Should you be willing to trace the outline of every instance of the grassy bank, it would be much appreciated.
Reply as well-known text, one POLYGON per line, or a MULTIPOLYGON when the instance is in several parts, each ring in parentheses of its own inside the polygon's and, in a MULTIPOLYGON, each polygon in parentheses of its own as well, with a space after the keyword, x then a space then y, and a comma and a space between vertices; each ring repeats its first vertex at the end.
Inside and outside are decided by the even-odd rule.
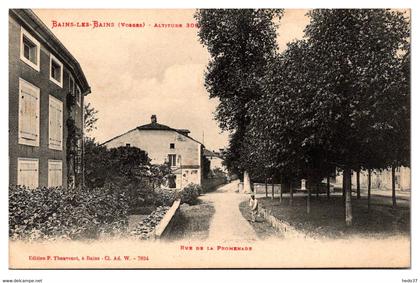
POLYGON ((211 219, 215 212, 214 206, 210 203, 199 201, 199 203, 195 205, 190 205, 184 204, 180 206, 180 210, 175 224, 168 239, 173 241, 178 240, 186 239, 187 240, 203 240, 208 238, 210 223, 211 219))
POLYGON ((346 227, 344 219, 344 207, 342 198, 339 196, 334 196, 329 199, 324 197, 317 199, 314 196, 311 200, 311 210, 308 215, 306 211, 306 197, 295 197, 293 201, 293 206, 289 206, 289 200, 285 198, 281 204, 278 198, 273 200, 269 198, 260 198, 259 200, 263 207, 271 211, 273 215, 279 219, 286 221, 295 228, 307 234, 317 237, 332 237, 330 238, 357 236, 360 237, 383 237, 399 235, 408 236, 410 232, 410 210, 408 206, 393 208, 381 201, 374 201, 369 212, 365 199, 352 199, 353 221, 352 227, 346 227))

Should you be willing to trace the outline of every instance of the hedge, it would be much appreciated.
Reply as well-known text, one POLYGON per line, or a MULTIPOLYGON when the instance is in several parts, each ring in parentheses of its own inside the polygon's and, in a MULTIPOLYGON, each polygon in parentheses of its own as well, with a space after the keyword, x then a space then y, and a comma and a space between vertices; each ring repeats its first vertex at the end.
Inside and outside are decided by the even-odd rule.
POLYGON ((127 201, 125 195, 112 188, 80 189, 44 188, 30 189, 23 187, 10 186, 9 189, 9 237, 12 239, 27 239, 31 240, 64 238, 70 239, 96 238, 101 234, 111 234, 120 233, 126 230, 128 225, 128 210, 127 201))

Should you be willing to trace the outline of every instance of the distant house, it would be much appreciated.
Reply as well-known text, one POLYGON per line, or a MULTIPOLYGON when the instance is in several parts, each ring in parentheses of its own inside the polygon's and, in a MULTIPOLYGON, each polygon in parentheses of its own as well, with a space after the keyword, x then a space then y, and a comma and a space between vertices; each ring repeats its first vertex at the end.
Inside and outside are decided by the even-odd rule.
POLYGON ((48 28, 30 9, 9 9, 9 16, 9 183, 13 185, 24 185, 32 188, 40 186, 61 186, 66 187, 70 184, 74 184, 82 181, 83 113, 84 96, 90 93, 90 88, 83 72, 78 62, 66 48, 48 28), (68 122, 72 119, 72 131, 77 131, 79 135, 74 135, 72 152, 76 154, 68 155, 67 141, 69 134, 68 122), (75 106, 69 107, 69 101, 73 101, 75 106), (73 99, 69 100, 70 94, 73 99))
POLYGON ((203 176, 202 162, 204 146, 200 142, 189 136, 190 131, 186 129, 177 129, 161 124, 157 123, 157 119, 156 115, 151 115, 151 123, 137 127, 125 133, 106 141, 103 145, 109 148, 115 148, 123 146, 131 146, 139 148, 147 152, 152 164, 163 164, 168 161, 172 171, 172 179, 169 180, 169 187, 174 188, 182 188, 191 183, 201 185, 203 176))
MULTIPOLYGON (((392 177, 391 170, 387 169, 382 171, 374 170, 371 175, 371 188, 381 190, 391 190, 392 186, 392 177)), ((411 189, 411 169, 408 167, 402 167, 396 167, 395 174, 395 180, 396 190, 407 191, 411 189)), ((360 184, 362 188, 367 188, 368 184, 368 174, 366 170, 362 170, 360 173, 360 184)), ((342 173, 338 171, 335 183, 337 187, 341 188, 343 182, 342 173)), ((356 174, 357 173, 353 172, 352 177, 352 187, 355 188, 356 186, 356 174)))
POLYGON ((227 173, 227 171, 224 165, 223 164, 224 159, 222 158, 220 153, 219 152, 211 151, 207 149, 204 149, 204 155, 210 162, 210 169, 213 170, 217 168, 218 168, 224 172, 227 173))

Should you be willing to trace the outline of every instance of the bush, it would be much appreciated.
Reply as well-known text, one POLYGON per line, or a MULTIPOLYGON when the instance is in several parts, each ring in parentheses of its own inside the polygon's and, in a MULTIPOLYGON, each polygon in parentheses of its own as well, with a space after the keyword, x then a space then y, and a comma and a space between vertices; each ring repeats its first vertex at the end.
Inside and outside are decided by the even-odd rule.
POLYGON ((44 188, 30 189, 23 187, 14 187, 9 187, 9 237, 12 239, 43 239, 62 238, 71 239, 96 238, 102 233, 112 233, 124 231, 128 225, 127 201, 125 195, 118 193, 114 188, 100 188, 85 190, 54 188, 44 188))
POLYGON ((161 186, 166 181, 166 177, 170 172, 170 167, 168 163, 158 165, 150 164, 150 160, 146 152, 136 147, 126 146, 108 149, 104 146, 99 145, 94 139, 87 139, 85 142, 85 154, 84 163, 85 161, 86 186, 90 188, 112 186, 119 189, 119 192, 127 194, 129 207, 132 212, 136 212, 142 207, 155 205, 156 200, 155 197, 154 189, 161 186))
POLYGON ((157 190, 156 188, 154 193, 155 197, 155 205, 160 206, 171 206, 175 200, 179 198, 179 192, 175 190, 171 189, 159 188, 157 190))
POLYGON ((180 195, 181 203, 186 203, 192 205, 197 203, 197 199, 199 195, 200 196, 202 192, 201 186, 200 185, 192 184, 193 183, 189 184, 182 190, 181 189, 180 195))

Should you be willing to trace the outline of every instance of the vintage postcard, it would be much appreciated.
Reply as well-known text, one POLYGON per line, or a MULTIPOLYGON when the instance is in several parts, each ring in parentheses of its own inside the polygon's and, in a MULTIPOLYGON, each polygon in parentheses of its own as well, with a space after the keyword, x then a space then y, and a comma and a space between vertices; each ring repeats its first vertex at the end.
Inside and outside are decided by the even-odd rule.
POLYGON ((409 9, 15 9, 9 9, 9 269, 92 269, 209 268, 411 268, 410 77, 411 17, 409 9))

